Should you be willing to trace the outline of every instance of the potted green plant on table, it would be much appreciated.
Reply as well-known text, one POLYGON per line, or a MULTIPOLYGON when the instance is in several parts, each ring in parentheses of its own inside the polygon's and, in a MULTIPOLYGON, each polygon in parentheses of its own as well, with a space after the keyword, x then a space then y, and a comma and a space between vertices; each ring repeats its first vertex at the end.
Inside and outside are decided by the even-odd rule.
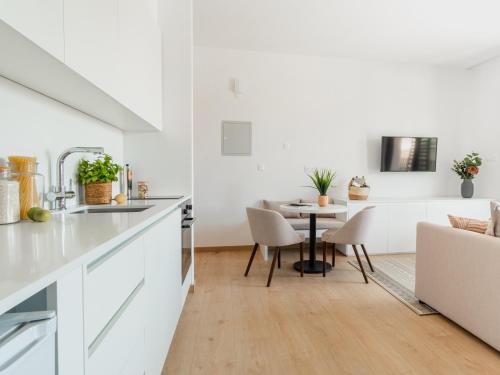
POLYGON ((482 159, 478 153, 473 152, 466 155, 463 160, 460 161, 454 160, 453 164, 452 169, 462 180, 461 189, 461 193, 463 198, 472 198, 474 191, 474 186, 472 181, 479 172, 479 168, 482 164, 482 159))
POLYGON ((312 181, 314 185, 310 187, 317 189, 319 193, 318 200, 318 206, 323 207, 328 206, 329 198, 327 194, 329 188, 331 187, 336 174, 333 170, 326 169, 318 170, 320 169, 315 169, 312 174, 308 175, 312 181))
POLYGON ((112 182, 117 181, 118 179, 118 173, 123 169, 118 164, 114 163, 110 155, 106 154, 92 162, 85 159, 80 160, 78 170, 79 180, 81 184, 85 186, 85 200, 87 204, 110 204, 112 200, 112 182))

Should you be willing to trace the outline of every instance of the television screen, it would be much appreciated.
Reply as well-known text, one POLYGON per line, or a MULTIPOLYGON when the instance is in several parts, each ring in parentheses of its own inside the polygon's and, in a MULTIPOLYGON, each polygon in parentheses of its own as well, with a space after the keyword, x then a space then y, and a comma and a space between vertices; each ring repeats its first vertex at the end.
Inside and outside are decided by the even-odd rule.
POLYGON ((381 172, 402 172, 417 171, 436 172, 437 143, 437 138, 433 137, 382 137, 381 172))

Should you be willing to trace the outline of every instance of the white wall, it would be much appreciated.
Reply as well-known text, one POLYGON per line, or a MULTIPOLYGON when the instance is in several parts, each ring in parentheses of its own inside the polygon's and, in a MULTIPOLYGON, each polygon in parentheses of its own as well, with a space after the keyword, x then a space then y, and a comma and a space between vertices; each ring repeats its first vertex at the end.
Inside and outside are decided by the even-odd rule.
MULTIPOLYGON (((5 158, 10 155, 17 155, 36 156, 39 163, 39 171, 46 176, 46 184, 55 183, 55 162, 57 157, 64 149, 75 146, 101 146, 120 164, 123 160, 123 135, 121 131, 98 120, 4 78, 0 77, 0 156, 5 158)), ((76 169, 78 161, 84 154, 75 154, 67 157, 66 168, 66 179, 72 178, 76 185, 77 180, 76 169)))
MULTIPOLYGON (((134 171, 135 181, 144 180, 150 182, 150 195, 175 194, 190 194, 192 190, 192 1, 165 0, 161 1, 158 14, 160 27, 162 31, 163 63, 163 129, 160 133, 138 134, 125 134, 125 159, 134 171)), ((136 182, 133 189, 136 190, 136 182)))
POLYGON ((345 195, 350 176, 365 175, 372 187, 372 196, 430 196, 459 194, 459 185, 450 172, 450 161, 457 156, 455 130, 470 123, 470 98, 470 76, 465 70, 440 69, 427 66, 375 63, 325 58, 196 47, 195 51, 194 80, 194 160, 197 227, 196 246, 206 246, 247 244, 251 242, 245 216, 245 206, 256 205, 260 199, 288 199, 315 195, 314 191, 302 186, 310 184, 303 167, 328 167, 338 171, 337 186, 331 194, 345 195), (379 173, 381 135, 439 136, 437 173, 379 173), (253 122, 253 154, 249 157, 222 157, 220 149, 220 129, 222 120, 244 120, 253 122), (229 88, 231 78, 239 78, 246 92, 236 99, 229 88), (256 169, 259 163, 266 167, 261 173, 256 169), (288 151, 282 147, 284 143, 291 145, 288 151))
POLYGON ((464 141, 464 152, 477 151, 483 156, 484 163, 477 178, 474 180, 476 195, 485 197, 500 198, 500 109, 499 101, 500 95, 500 57, 493 60, 472 70, 471 74, 473 78, 473 89, 472 93, 474 109, 473 112, 474 118, 467 126, 463 128, 462 137, 464 141))

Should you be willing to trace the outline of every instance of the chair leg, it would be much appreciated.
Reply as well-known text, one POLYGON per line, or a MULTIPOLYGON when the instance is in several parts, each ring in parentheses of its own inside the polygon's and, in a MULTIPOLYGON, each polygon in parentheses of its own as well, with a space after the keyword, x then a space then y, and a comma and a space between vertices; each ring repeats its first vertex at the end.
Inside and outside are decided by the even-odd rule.
POLYGON ((369 265, 371 272, 374 272, 374 269, 371 262, 366 250, 365 246, 362 244, 361 243, 361 247, 363 251, 369 265))
POLYGON ((304 264, 303 266, 304 258, 303 248, 303 244, 301 241, 300 246, 300 273, 302 278, 304 275, 304 264))
POLYGON ((251 256, 248 263, 244 276, 246 277, 248 274, 254 259, 257 249, 259 245, 258 243, 255 243, 253 250, 251 254, 251 256))
POLYGON ((278 251, 278 269, 282 268, 281 267, 281 251, 278 251))
POLYGON ((325 242, 323 242, 324 246, 323 244, 323 277, 327 276, 326 275, 326 259, 327 243, 325 242))
POLYGON ((365 281, 365 283, 368 283, 368 280, 366 275, 362 264, 357 250, 356 245, 352 245, 354 251, 359 265, 365 281))
POLYGON ((332 268, 335 267, 336 253, 336 246, 334 242, 332 245, 332 268))
POLYGON ((280 251, 280 247, 276 247, 274 253, 272 262, 268 279, 267 286, 268 287, 270 287, 272 278, 273 276, 274 269, 278 255, 280 251))

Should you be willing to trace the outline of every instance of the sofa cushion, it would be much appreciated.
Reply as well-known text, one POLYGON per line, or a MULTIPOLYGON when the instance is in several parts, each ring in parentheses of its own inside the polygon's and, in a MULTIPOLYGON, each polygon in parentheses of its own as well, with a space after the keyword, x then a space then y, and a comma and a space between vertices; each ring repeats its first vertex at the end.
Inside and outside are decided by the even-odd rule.
POLYGON ((454 228, 466 230, 483 234, 485 233, 488 227, 489 222, 470 218, 458 217, 459 216, 448 215, 450 223, 454 228))
MULTIPOLYGON (((334 218, 317 218, 316 223, 316 230, 331 229, 337 229, 341 228, 344 224, 344 222, 338 219, 334 218)), ((292 225, 295 230, 309 230, 309 218, 290 218, 286 220, 292 225)))
MULTIPOLYGON (((334 214, 317 214, 317 218, 334 218, 337 216, 334 214)), ((317 199, 300 199, 300 203, 317 203, 317 199)), ((300 216, 303 218, 309 218, 310 215, 305 213, 301 213, 300 216)), ((329 204, 333 204, 333 199, 331 198, 329 198, 329 204)))
POLYGON ((294 199, 296 200, 282 201, 277 201, 263 200, 263 208, 279 212, 283 217, 288 218, 300 218, 300 213, 289 212, 281 211, 280 206, 284 204, 295 203, 300 203, 300 199, 294 199))

